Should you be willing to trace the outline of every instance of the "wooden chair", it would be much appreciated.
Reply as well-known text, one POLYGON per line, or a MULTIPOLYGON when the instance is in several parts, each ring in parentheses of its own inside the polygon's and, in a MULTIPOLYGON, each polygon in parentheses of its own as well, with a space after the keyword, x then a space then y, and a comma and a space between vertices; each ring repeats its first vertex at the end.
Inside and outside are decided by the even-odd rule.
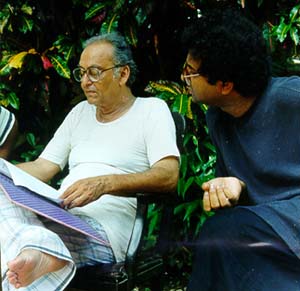
MULTIPOLYGON (((125 262, 113 264, 103 264, 95 266, 80 268, 67 289, 69 291, 129 291, 137 286, 146 284, 153 291, 163 291, 164 256, 168 248, 169 236, 172 223, 171 219, 177 195, 176 193, 152 194, 137 193, 136 195, 137 201, 137 212, 135 221, 126 255, 125 262), (147 217, 148 207, 153 203, 162 206, 162 215, 157 243, 150 251, 143 248, 143 238, 148 227, 148 222, 147 217)), ((177 143, 180 150, 183 148, 183 137, 185 129, 185 119, 181 114, 174 112, 172 114, 176 125, 177 143)))

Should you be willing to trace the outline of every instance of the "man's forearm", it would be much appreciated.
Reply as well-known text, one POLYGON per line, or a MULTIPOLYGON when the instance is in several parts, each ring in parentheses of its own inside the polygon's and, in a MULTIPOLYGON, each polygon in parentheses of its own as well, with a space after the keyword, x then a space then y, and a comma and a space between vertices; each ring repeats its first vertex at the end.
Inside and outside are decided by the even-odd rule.
POLYGON ((31 175, 44 182, 47 182, 57 174, 60 170, 59 166, 53 163, 43 159, 39 158, 34 161, 17 164, 16 166, 20 168, 31 175))
POLYGON ((122 195, 122 193, 124 194, 140 192, 170 192, 175 190, 177 186, 178 178, 178 164, 174 163, 167 171, 165 168, 156 167, 142 173, 128 174, 122 175, 113 175, 112 180, 113 180, 111 192, 109 193, 122 195))
POLYGON ((158 162, 150 169, 142 173, 124 174, 111 174, 86 178, 77 181, 67 188, 61 196, 64 201, 64 206, 69 208, 80 207, 99 199, 102 195, 107 194, 126 197, 134 196, 135 193, 152 192, 169 192, 176 189, 179 173, 179 167, 178 160, 175 158, 166 158, 158 162))

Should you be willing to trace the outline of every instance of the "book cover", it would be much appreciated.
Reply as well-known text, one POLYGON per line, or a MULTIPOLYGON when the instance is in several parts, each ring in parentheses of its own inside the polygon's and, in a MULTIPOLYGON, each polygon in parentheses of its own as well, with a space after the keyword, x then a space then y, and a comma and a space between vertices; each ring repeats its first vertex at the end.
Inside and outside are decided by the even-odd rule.
POLYGON ((80 218, 61 207, 59 197, 60 193, 55 189, 8 162, 0 158, 0 188, 10 201, 35 213, 63 225, 68 228, 70 228, 95 239, 106 245, 108 245, 90 225, 80 218))

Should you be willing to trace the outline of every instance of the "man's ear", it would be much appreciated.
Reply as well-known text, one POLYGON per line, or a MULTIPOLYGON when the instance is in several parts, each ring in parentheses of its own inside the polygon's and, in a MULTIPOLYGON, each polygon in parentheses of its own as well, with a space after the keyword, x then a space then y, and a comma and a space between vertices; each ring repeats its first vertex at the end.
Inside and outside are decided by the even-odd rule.
POLYGON ((125 66, 120 68, 119 71, 119 84, 122 85, 126 84, 127 80, 129 79, 130 73, 130 69, 128 65, 125 66))
POLYGON ((234 83, 233 82, 229 82, 217 81, 217 88, 220 94, 225 95, 227 95, 231 93, 234 87, 234 83))

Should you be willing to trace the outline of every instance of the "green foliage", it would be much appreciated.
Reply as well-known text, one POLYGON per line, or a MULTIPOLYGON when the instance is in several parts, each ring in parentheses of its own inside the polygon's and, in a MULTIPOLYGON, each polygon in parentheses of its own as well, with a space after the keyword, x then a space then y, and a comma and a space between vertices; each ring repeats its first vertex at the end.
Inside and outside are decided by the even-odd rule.
MULTIPOLYGON (((185 116, 187 124, 181 160, 181 168, 178 189, 179 203, 175 210, 174 227, 178 230, 174 239, 181 246, 175 249, 170 259, 170 268, 179 269, 178 276, 186 277, 190 266, 191 250, 184 245, 195 238, 204 222, 212 213, 207 213, 202 210, 202 183, 214 177, 215 151, 209 139, 204 116, 207 109, 204 105, 194 103, 179 78, 186 53, 185 48, 180 48, 180 34, 185 26, 207 8, 230 5, 244 10, 245 14, 249 15, 261 26, 273 57, 274 74, 299 74, 300 58, 297 50, 299 45, 300 5, 299 1, 247 0, 193 0, 189 1, 181 0, 146 1, 136 0, 107 0, 103 1, 83 0, 42 1, 34 0, 0 0, 0 104, 7 107, 15 113, 19 122, 21 134, 15 150, 14 161, 29 161, 37 157, 71 107, 84 98, 79 85, 71 79, 71 71, 77 65, 84 40, 96 34, 114 31, 121 31, 132 46, 134 55, 141 73, 133 89, 137 96, 149 94, 158 96, 167 102, 171 110, 179 112, 185 116)), ((148 214, 151 220, 148 241, 150 245, 156 240, 155 233, 160 217, 159 209, 153 206, 148 214)))
POLYGON ((192 234, 192 240, 198 232, 209 214, 202 211, 202 204, 201 200, 202 194, 201 185, 214 177, 214 167, 216 159, 214 146, 212 145, 208 136, 204 118, 205 113, 207 109, 204 105, 192 103, 192 98, 188 93, 183 85, 172 81, 158 81, 156 82, 150 82, 146 88, 146 92, 159 97, 167 102, 171 110, 180 113, 185 117, 187 124, 187 128, 181 153, 181 161, 180 176, 178 186, 178 195, 182 202, 175 208, 175 213, 185 225, 180 228, 185 229, 184 236, 192 234))
POLYGON ((269 36, 271 40, 273 45, 271 48, 274 54, 279 47, 281 52, 285 52, 284 57, 285 58, 284 67, 289 71, 293 73, 300 71, 300 54, 297 49, 299 42, 300 20, 300 3, 289 10, 291 11, 284 11, 280 17, 279 23, 274 25, 270 24, 271 28, 269 30, 269 36), (274 42, 277 41, 277 44, 274 42))
POLYGON ((7 106, 10 104, 14 109, 19 109, 19 100, 14 91, 7 85, 3 83, 0 83, 0 103, 1 105, 6 107, 7 106))
POLYGON ((278 25, 274 25, 272 28, 271 35, 275 37, 278 41, 282 43, 287 38, 288 34, 296 46, 299 44, 299 36, 298 31, 299 33, 300 19, 300 5, 298 5, 293 7, 288 15, 284 15, 280 17, 280 22, 278 25))
POLYGON ((22 158, 24 162, 32 161, 38 157, 42 151, 45 145, 37 144, 35 135, 32 133, 30 132, 26 134, 26 140, 30 147, 30 149, 25 152, 22 152, 20 157, 22 158))

